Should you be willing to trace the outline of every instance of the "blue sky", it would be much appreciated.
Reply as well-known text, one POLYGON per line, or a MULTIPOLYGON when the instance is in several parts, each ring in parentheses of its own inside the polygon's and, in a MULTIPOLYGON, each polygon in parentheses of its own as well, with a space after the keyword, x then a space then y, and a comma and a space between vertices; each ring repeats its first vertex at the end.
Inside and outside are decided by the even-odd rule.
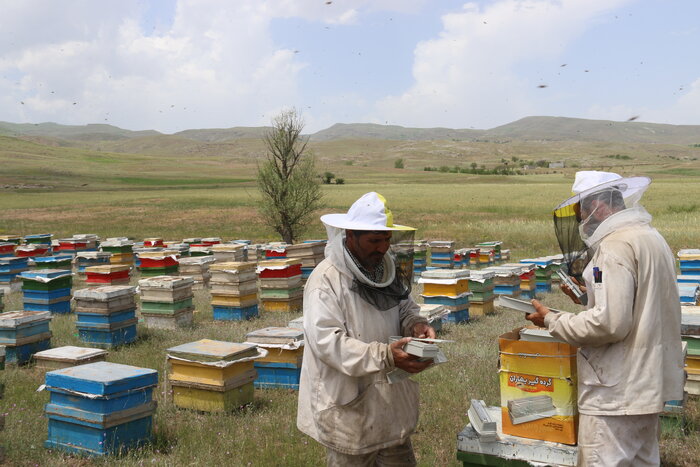
POLYGON ((338 123, 367 122, 421 127, 492 128, 532 114, 617 120, 638 116, 638 121, 679 124, 700 124, 699 2, 695 0, 493 0, 489 1, 367 0, 235 0, 100 1, 0 0, 0 121, 36 123, 50 121, 66 124, 108 123, 133 130, 154 129, 168 133, 194 128, 267 125, 275 114, 286 107, 300 108, 310 133, 338 123))

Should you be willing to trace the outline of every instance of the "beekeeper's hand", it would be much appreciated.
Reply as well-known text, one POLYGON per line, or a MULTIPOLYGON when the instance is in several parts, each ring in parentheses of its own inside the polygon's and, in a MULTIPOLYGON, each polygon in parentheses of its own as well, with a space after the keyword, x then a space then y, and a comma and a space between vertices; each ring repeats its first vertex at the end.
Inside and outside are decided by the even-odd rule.
POLYGON ((530 321, 537 326, 541 327, 545 327, 544 320, 545 316, 551 311, 537 300, 533 299, 531 302, 537 311, 526 315, 526 319, 530 321))
POLYGON ((409 373, 413 373, 413 374, 421 372, 433 363, 432 359, 427 361, 418 361, 419 357, 406 353, 402 347, 412 339, 409 337, 405 337, 388 345, 390 346, 394 362, 394 366, 403 370, 409 373))
MULTIPOLYGON (((582 305, 582 303, 565 283, 561 283, 560 288, 573 302, 577 304, 582 305)), ((577 279, 571 276, 571 279, 575 284, 579 286, 580 290, 584 293, 586 293, 586 287, 581 285, 577 279)))
POLYGON ((412 331, 413 337, 420 338, 425 338, 436 339, 436 333, 434 328, 426 323, 416 323, 413 327, 412 331))

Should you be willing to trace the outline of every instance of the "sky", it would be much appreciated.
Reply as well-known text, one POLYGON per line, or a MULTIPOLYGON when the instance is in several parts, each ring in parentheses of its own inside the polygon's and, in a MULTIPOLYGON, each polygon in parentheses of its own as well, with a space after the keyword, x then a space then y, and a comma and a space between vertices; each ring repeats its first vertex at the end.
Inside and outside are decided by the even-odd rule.
POLYGON ((489 0, 477 1, 429 0, 58 0, 0 0, 0 121, 19 123, 53 122, 71 125, 106 123, 133 130, 154 129, 168 134, 187 129, 269 125, 273 117, 285 109, 297 108, 310 134, 338 123, 373 123, 408 126, 488 129, 529 116, 556 116, 623 121, 633 118, 645 122, 700 125, 700 0, 489 0))

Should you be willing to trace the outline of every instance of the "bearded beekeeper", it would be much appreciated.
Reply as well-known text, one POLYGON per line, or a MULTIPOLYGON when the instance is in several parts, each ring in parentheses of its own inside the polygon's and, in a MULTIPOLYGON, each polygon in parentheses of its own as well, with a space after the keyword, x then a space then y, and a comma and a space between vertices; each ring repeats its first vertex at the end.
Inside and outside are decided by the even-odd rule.
MULTIPOLYGON (((659 418, 666 401, 682 399, 684 379, 680 332, 681 313, 673 253, 663 238, 651 225, 651 215, 638 203, 651 181, 646 177, 624 178, 614 173, 591 171, 577 172, 573 188, 574 196, 563 203, 554 212, 555 228, 562 251, 573 275, 582 270, 581 284, 587 293, 587 309, 577 314, 552 312, 533 299, 537 312, 527 316, 534 324, 548 328, 553 336, 579 348, 578 355, 579 465, 611 465, 644 466, 659 465, 659 418)), ((562 288, 575 300, 568 288, 562 288)))
POLYGON ((412 337, 435 338, 435 332, 419 314, 419 307, 411 297, 411 272, 402 267, 408 263, 397 261, 395 251, 404 253, 412 244, 414 229, 394 224, 392 215, 382 195, 372 192, 364 195, 353 204, 346 214, 329 214, 321 217, 329 235, 324 259, 314 270, 306 283, 304 293, 304 316, 305 346, 299 392, 297 425, 299 429, 326 447, 328 465, 415 465, 416 461, 410 439, 418 420, 418 384, 408 378, 393 384, 388 383, 386 373, 398 367, 410 373, 418 373, 431 364, 406 353, 401 349, 412 337), (389 345, 389 336, 408 336, 389 345))

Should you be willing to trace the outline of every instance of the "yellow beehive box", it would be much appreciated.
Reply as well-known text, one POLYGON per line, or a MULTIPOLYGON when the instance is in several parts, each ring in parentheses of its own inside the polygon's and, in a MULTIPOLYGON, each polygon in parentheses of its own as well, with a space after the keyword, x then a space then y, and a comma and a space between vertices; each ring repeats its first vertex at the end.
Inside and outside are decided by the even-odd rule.
POLYGON ((469 291, 469 282, 468 278, 463 280, 460 280, 453 284, 442 284, 426 282, 423 283, 423 294, 429 296, 448 296, 455 297, 469 291))
POLYGON ((269 312, 289 312, 300 311, 302 308, 303 299, 301 297, 290 300, 265 300, 262 302, 264 311, 269 312))
POLYGON ((222 391, 204 389, 196 387, 182 386, 173 383, 173 398, 174 402, 177 407, 209 412, 230 412, 254 401, 254 384, 251 382, 235 388, 222 391))
POLYGON ((133 253, 113 253, 110 259, 110 264, 132 264, 134 261, 134 257, 133 253))
POLYGON ((268 352, 267 356, 261 358, 256 360, 257 362, 270 363, 289 363, 297 365, 301 365, 303 357, 304 348, 303 346, 297 349, 290 350, 279 348, 272 348, 261 345, 260 346, 265 348, 268 352))
POLYGON ((172 381, 203 384, 222 387, 226 386, 228 382, 245 376, 248 372, 255 372, 252 360, 233 364, 226 366, 207 365, 203 363, 197 362, 169 359, 170 367, 169 379, 172 381))
POLYGON ((258 297, 257 293, 242 296, 226 295, 213 295, 211 303, 217 306, 240 307, 245 307, 254 305, 258 303, 258 297))
POLYGON ((522 341, 519 337, 520 328, 499 336, 499 351, 500 367, 499 372, 501 399, 502 432, 509 435, 575 445, 577 438, 577 403, 576 348, 562 342, 540 342, 522 341))
POLYGON ((469 307, 469 313, 470 317, 482 316, 495 313, 494 303, 494 299, 491 299, 485 302, 470 302, 469 307))

